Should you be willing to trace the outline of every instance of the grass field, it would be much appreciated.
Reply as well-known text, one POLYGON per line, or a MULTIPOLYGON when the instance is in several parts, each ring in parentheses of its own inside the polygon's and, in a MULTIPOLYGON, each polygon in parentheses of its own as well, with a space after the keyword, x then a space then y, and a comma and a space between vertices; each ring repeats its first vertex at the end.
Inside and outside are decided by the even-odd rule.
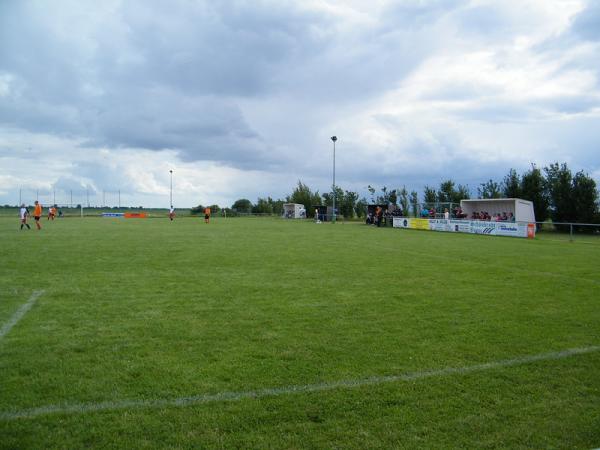
POLYGON ((206 226, 201 218, 139 220, 72 218, 43 223, 44 229, 18 232, 18 219, 0 217, 0 447, 5 448, 401 448, 596 448, 600 446, 600 250, 598 240, 569 242, 541 238, 533 240, 377 228, 351 223, 333 225, 266 219, 218 219, 206 226))

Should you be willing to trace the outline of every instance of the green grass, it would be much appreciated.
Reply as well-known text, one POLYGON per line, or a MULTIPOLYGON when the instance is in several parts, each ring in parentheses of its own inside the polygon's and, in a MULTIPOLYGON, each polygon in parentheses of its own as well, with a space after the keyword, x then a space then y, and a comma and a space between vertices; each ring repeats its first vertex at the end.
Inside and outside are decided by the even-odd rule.
MULTIPOLYGON (((201 395, 337 382, 472 365, 530 355, 600 345, 600 246, 596 239, 573 243, 542 237, 534 240, 377 228, 351 223, 333 225, 266 219, 216 219, 206 226, 201 218, 139 220, 72 218, 43 223, 43 231, 18 231, 18 220, 0 217, 0 328, 36 290, 45 290, 33 307, 0 341, 0 413, 14 413, 40 407, 108 402, 172 399, 201 395)), ((114 447, 181 448, 600 448, 600 351, 557 360, 547 360, 488 370, 355 387, 180 406, 110 408, 100 411, 43 414, 28 418, 0 419, 0 448, 108 448, 114 447)))

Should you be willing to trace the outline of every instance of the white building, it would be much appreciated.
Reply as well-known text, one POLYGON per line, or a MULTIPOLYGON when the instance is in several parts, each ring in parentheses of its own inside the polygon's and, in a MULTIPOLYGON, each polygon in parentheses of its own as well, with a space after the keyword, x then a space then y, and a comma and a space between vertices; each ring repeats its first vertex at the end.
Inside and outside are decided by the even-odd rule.
POLYGON ((292 203, 288 203, 283 205, 283 218, 292 219, 306 219, 306 211, 304 205, 300 204, 292 203))

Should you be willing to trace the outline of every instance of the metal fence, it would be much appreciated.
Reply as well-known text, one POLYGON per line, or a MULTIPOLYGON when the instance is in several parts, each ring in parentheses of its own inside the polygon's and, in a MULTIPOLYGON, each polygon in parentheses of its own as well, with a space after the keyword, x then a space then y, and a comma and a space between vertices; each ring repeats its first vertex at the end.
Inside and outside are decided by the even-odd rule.
POLYGON ((551 222, 536 222, 536 237, 564 240, 572 242, 576 240, 600 244, 600 224, 577 223, 561 222, 551 222))

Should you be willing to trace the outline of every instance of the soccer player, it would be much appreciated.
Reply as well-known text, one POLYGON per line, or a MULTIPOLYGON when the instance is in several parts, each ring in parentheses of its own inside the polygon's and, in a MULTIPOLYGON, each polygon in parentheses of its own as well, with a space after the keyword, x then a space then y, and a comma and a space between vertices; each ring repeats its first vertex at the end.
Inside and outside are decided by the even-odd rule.
POLYGON ((206 207, 204 210, 205 218, 205 223, 207 223, 208 224, 210 219, 211 211, 210 207, 206 207))
POLYGON ((52 206, 49 208, 49 212, 48 215, 47 220, 54 220, 56 212, 56 206, 52 206))
POLYGON ((29 214, 29 212, 25 205, 26 204, 22 204, 20 210, 20 219, 21 223, 20 227, 21 231, 25 225, 29 230, 31 228, 27 222, 27 218, 29 214))
POLYGON ((173 205, 171 205, 169 212, 169 218, 172 222, 173 220, 175 215, 175 211, 173 205))
POLYGON ((35 204, 34 213, 34 219, 38 230, 41 230, 40 217, 41 219, 42 213, 42 207, 40 203, 36 200, 34 204, 35 204))

